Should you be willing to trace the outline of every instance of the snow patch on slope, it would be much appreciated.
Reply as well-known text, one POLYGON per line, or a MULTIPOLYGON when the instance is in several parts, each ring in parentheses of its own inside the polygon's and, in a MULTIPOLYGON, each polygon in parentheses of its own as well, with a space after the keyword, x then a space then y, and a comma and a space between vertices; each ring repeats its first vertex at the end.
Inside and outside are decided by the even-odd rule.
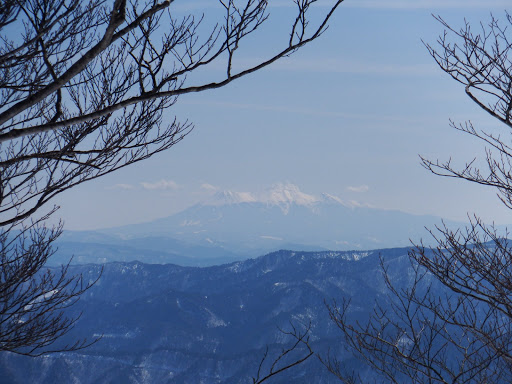
POLYGON ((317 197, 302 192, 296 185, 289 183, 277 183, 270 189, 266 191, 263 195, 262 202, 273 205, 279 205, 286 204, 284 205, 294 204, 307 206, 312 205, 320 201, 317 197))
POLYGON ((207 205, 215 205, 213 206, 223 205, 258 202, 258 198, 253 194, 249 192, 240 192, 227 190, 225 191, 221 191, 214 194, 213 199, 207 202, 207 205))
POLYGON ((207 311, 210 316, 208 320, 207 325, 208 328, 225 327, 227 326, 226 322, 217 316, 211 311, 209 309, 205 308, 206 312, 207 311))

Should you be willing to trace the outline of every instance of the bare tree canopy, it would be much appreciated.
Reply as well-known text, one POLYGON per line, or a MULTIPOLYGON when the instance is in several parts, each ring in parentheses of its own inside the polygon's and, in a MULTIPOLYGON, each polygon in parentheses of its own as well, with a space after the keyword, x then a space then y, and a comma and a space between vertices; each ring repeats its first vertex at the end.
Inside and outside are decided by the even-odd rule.
MULTIPOLYGON (((58 194, 82 182, 96 178, 165 150, 182 140, 193 129, 190 122, 164 116, 164 111, 176 103, 180 95, 219 88, 269 65, 319 37, 327 28, 327 23, 343 0, 332 1, 320 18, 310 18, 310 12, 317 0, 290 0, 291 17, 287 36, 275 36, 275 41, 282 39, 282 46, 260 62, 244 67, 238 61, 238 50, 250 35, 262 27, 269 16, 267 0, 218 0, 214 19, 210 14, 177 16, 173 0, 3 0, 0 5, 0 177, 0 350, 31 354, 41 353, 72 326, 74 320, 65 318, 62 311, 90 286, 81 276, 68 277, 65 266, 60 273, 40 271, 52 252, 51 245, 62 229, 46 230, 43 219, 33 219, 36 211, 58 194), (225 68, 221 77, 191 76, 196 72, 219 64, 225 68), (4 333, 6 323, 11 330, 4 333)), ((71 349, 84 346, 80 343, 63 349, 71 349)))
POLYGON ((0 351, 8 351, 31 356, 35 356, 54 351, 62 351, 82 349, 98 340, 77 340, 71 344, 61 344, 54 348, 54 343, 72 328, 81 316, 69 317, 65 314, 65 310, 74 304, 84 292, 90 288, 102 274, 89 281, 83 275, 69 276, 68 272, 69 264, 53 270, 44 270, 46 262, 54 253, 53 243, 62 232, 62 226, 50 229, 40 226, 40 221, 35 221, 29 226, 25 226, 20 230, 4 231, 0 232, 0 351))
POLYGON ((27 217, 57 194, 77 184, 146 158, 179 142, 192 128, 190 122, 164 121, 162 115, 165 109, 175 104, 179 95, 222 87, 239 78, 256 71, 290 54, 322 34, 329 19, 343 0, 337 0, 316 26, 310 26, 307 13, 315 0, 296 0, 296 17, 283 41, 283 49, 253 66, 233 71, 237 50, 246 36, 256 31, 268 18, 267 1, 220 1, 225 17, 204 34, 202 24, 207 16, 198 19, 192 15, 176 18, 173 14, 170 0, 141 2, 94 0, 86 2, 75 0, 9 0, 3 7, 0 40, 0 131, 2 179, 0 183, 0 224, 5 225, 27 217), (221 80, 190 84, 187 78, 192 72, 218 62, 225 64, 225 74, 221 80), (10 39, 12 28, 23 29, 16 40, 10 39))
MULTIPOLYGON (((506 234, 499 234, 493 225, 487 226, 477 217, 473 217, 467 228, 455 230, 442 225, 430 232, 437 246, 429 248, 417 244, 409 253, 410 266, 408 270, 409 285, 403 287, 393 280, 384 260, 382 268, 389 295, 386 303, 377 303, 366 324, 350 321, 350 303, 330 303, 328 308, 331 318, 341 331, 348 349, 371 369, 380 383, 512 383, 512 245, 506 234)), ((438 16, 437 18, 446 29, 436 46, 425 45, 442 70, 464 86, 465 93, 481 108, 503 124, 504 132, 490 132, 477 129, 469 120, 461 124, 450 122, 453 128, 469 134, 483 142, 486 155, 483 160, 473 159, 458 169, 450 160, 443 162, 422 158, 423 166, 435 174, 460 179, 495 188, 499 197, 507 208, 512 208, 512 151, 510 146, 512 99, 512 38, 510 34, 512 19, 507 13, 503 22, 492 16, 488 25, 480 24, 477 33, 467 21, 461 29, 454 29, 438 16)), ((348 370, 335 356, 327 356, 322 360, 328 369, 344 383, 366 382, 361 376, 348 370)))
MULTIPOLYGON (((486 278, 481 278, 485 272, 482 266, 486 257, 496 262, 499 256, 507 255, 508 259, 505 263, 510 264, 512 249, 503 241, 496 240, 501 246, 499 252, 483 243, 481 233, 475 232, 460 233, 455 237, 448 229, 440 229, 443 235, 448 236, 434 250, 418 247, 410 252, 410 266, 402 272, 408 279, 406 287, 396 281, 397 276, 390 273, 385 261, 381 261, 388 294, 386 300, 376 302, 368 321, 356 322, 351 320, 351 303, 346 301, 339 304, 335 302, 328 304, 329 317, 338 327, 343 337, 344 344, 351 353, 370 368, 372 380, 377 383, 511 383, 512 367, 510 363, 512 326, 511 316, 504 307, 510 306, 510 298, 503 299, 507 295, 495 281, 496 272, 486 278), (455 249, 445 242, 454 240, 459 243, 455 249), (478 240, 478 246, 474 247, 473 240, 478 240)), ((368 383, 368 377, 352 371, 335 356, 326 356, 321 358, 328 370, 345 383, 368 383)), ((509 278, 512 272, 509 267, 505 274, 509 278)), ((493 233, 489 233, 488 240, 492 240, 493 233)), ((473 229, 477 231, 477 223, 473 229)))
MULTIPOLYGON (((438 48, 427 44, 426 47, 441 69, 455 80, 463 85, 466 95, 482 109, 505 125, 505 134, 509 135, 512 127, 512 37, 510 31, 512 20, 511 15, 505 14, 505 23, 492 16, 487 26, 480 24, 479 33, 475 33, 469 23, 465 22, 464 27, 458 30, 449 26, 442 18, 436 17, 447 30, 438 40, 438 48), (449 38, 455 38, 454 43, 449 38)), ((475 165, 477 159, 473 159, 460 168, 453 166, 451 160, 440 162, 422 158, 423 165, 430 171, 439 175, 457 178, 496 188, 500 198, 508 208, 512 208, 512 185, 511 170, 512 150, 507 140, 503 139, 501 132, 490 132, 478 129, 469 121, 458 123, 452 121, 451 126, 482 141, 486 148, 486 156, 487 170, 475 165)))

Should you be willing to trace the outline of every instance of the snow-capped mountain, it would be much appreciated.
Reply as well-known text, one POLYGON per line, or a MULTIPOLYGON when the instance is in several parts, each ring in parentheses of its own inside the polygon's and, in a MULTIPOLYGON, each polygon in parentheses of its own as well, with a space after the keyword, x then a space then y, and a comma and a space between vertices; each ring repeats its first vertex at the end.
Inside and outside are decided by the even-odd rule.
POLYGON ((276 183, 270 188, 261 193, 232 191, 228 190, 216 192, 212 197, 204 202, 204 205, 220 206, 232 204, 251 203, 260 203, 269 206, 279 206, 282 210, 284 214, 288 213, 291 206, 294 205, 307 207, 313 209, 317 204, 324 203, 335 203, 350 207, 355 205, 350 202, 346 202, 336 196, 324 193, 319 197, 302 192, 299 187, 291 183, 276 183))
POLYGON ((284 207, 284 212, 287 213, 292 205, 311 207, 320 202, 321 200, 311 195, 304 193, 295 185, 287 183, 289 184, 277 184, 271 189, 266 192, 263 197, 263 202, 269 205, 276 205, 284 207))
POLYGON ((223 205, 232 204, 249 203, 258 202, 257 197, 253 193, 247 192, 240 192, 225 190, 227 191, 220 191, 215 193, 214 196, 206 201, 206 205, 212 205, 216 206, 223 205))
MULTIPOLYGON (((240 258, 254 257, 278 249, 313 250, 358 250, 410 246, 410 240, 417 242, 422 238, 428 243, 429 235, 425 227, 432 228, 442 222, 440 218, 429 216, 418 216, 396 211, 378 209, 344 200, 337 196, 326 194, 317 196, 303 192, 295 185, 288 183, 279 183, 261 193, 228 191, 218 192, 202 204, 198 204, 168 217, 141 224, 112 228, 101 231, 103 235, 107 235, 114 239, 123 239, 124 245, 136 243, 135 251, 126 252, 122 261, 129 261, 135 252, 146 249, 159 253, 156 262, 176 262, 183 265, 212 265, 205 261, 210 253, 218 261, 230 261, 235 254, 240 258), (184 258, 196 258, 192 263, 183 262, 184 258)), ((118 260, 111 254, 104 257, 108 261, 118 260)), ((98 255, 96 248, 89 253, 98 255)), ((150 257, 144 261, 152 262, 150 257)), ((79 249, 78 253, 86 251, 79 249)))

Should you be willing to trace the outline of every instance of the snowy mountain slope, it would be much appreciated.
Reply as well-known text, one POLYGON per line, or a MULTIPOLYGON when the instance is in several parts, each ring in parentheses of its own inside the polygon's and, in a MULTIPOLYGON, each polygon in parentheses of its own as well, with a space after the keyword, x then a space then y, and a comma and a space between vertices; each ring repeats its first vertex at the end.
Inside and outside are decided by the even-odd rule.
MULTIPOLYGON (((318 197, 304 193, 297 186, 290 184, 278 184, 271 189, 261 194, 233 192, 228 191, 217 193, 211 201, 196 205, 171 216, 146 223, 102 230, 104 234, 126 238, 141 238, 147 236, 157 236, 170 237, 190 244, 220 248, 238 254, 242 257, 253 256, 280 248, 297 249, 331 249, 340 250, 384 248, 410 245, 410 239, 416 242, 425 237, 428 244, 428 234, 424 227, 433 227, 442 223, 440 218, 429 216, 418 216, 397 211, 381 210, 344 201, 338 197, 327 194, 318 197)), ((459 226, 455 222, 448 225, 459 226)))
MULTIPOLYGON (((256 370, 267 345, 271 354, 278 353, 288 341, 277 328, 288 329, 290 320, 298 325, 312 323, 311 339, 317 353, 324 353, 329 346, 337 350, 339 343, 337 327, 330 323, 323 299, 347 297, 357 304, 349 314, 353 319, 364 319, 376 299, 384 303, 385 285, 379 268, 379 255, 388 261, 397 285, 407 281, 407 248, 363 252, 304 252, 280 251, 257 258, 225 265, 205 268, 180 267, 175 265, 150 265, 137 262, 106 264, 100 280, 71 310, 77 313, 83 310, 83 316, 70 336, 91 338, 102 333, 103 339, 88 349, 71 354, 54 355, 35 360, 7 354, 0 354, 0 383, 110 383, 234 383, 247 383, 256 370)), ((273 383, 336 383, 337 379, 329 375, 316 358, 306 364, 277 378, 273 383)), ((73 266, 70 273, 81 273, 85 276, 97 276, 101 267, 97 265, 73 266)), ((361 368, 354 362, 348 361, 355 368, 361 368)))

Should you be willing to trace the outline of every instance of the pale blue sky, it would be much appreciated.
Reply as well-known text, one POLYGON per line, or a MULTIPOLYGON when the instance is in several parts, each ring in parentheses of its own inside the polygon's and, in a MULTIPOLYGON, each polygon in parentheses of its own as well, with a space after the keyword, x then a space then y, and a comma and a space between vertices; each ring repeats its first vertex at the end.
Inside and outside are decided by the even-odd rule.
MULTIPOLYGON (((64 219, 67 229, 90 229, 145 221, 170 215, 204 199, 213 192, 205 184, 221 189, 241 191, 260 191, 278 182, 292 182, 309 194, 328 193, 376 207, 462 220, 470 212, 500 223, 512 223, 512 214, 500 204, 493 191, 460 181, 433 176, 419 165, 418 153, 443 160, 451 156, 458 164, 484 153, 480 143, 449 128, 449 118, 459 121, 470 120, 479 128, 502 129, 499 124, 478 109, 464 94, 463 88, 438 69, 420 39, 433 43, 443 27, 430 16, 437 13, 454 26, 461 26, 465 18, 473 22, 488 21, 490 13, 504 19, 504 9, 510 1, 428 0, 346 0, 330 24, 330 28, 320 39, 280 63, 219 90, 184 96, 168 114, 193 121, 197 127, 186 139, 163 154, 67 192, 57 199, 62 208, 57 214, 64 219)), ((290 11, 283 0, 271 2, 269 26, 252 38, 241 52, 240 63, 250 63, 270 52, 277 36, 286 39, 283 20, 290 11)), ((198 76, 214 76, 219 66, 198 76)), ((199 9, 209 2, 193 2, 199 9)), ((176 0, 180 13, 187 10, 176 0)))

